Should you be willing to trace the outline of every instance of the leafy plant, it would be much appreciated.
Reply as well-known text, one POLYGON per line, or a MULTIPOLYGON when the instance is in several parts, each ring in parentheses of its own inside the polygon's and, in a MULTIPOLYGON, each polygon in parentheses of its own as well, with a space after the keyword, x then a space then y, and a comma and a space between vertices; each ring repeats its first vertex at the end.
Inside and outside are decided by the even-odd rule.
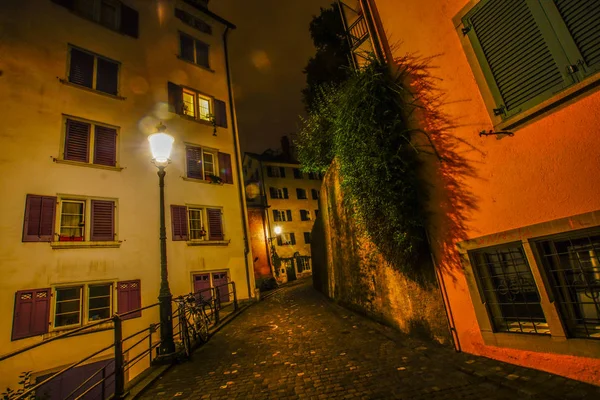
MULTIPOLYGON (((20 380, 18 382, 21 387, 19 389, 15 390, 8 388, 1 395, 3 400, 9 400, 16 399, 32 387, 35 386, 35 381, 33 381, 31 375, 32 371, 26 371, 19 375, 20 380)), ((22 399, 31 400, 35 399, 35 392, 32 392, 22 399)))

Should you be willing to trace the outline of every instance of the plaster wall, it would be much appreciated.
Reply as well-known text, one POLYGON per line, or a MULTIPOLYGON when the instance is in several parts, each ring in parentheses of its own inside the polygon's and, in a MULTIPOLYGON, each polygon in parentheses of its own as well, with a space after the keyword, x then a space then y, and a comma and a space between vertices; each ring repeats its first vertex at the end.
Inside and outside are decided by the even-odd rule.
MULTIPOLYGON (((239 299, 248 298, 254 285, 252 272, 247 280, 246 264, 251 267, 251 254, 245 254, 243 225, 244 205, 237 186, 239 177, 229 104, 222 36, 224 27, 181 2, 130 0, 124 2, 139 12, 139 39, 125 36, 76 15, 50 1, 24 1, 11 0, 0 3, 0 115, 2 120, 0 162, 4 169, 0 182, 3 198, 0 210, 0 263, 2 267, 0 347, 4 353, 41 341, 41 336, 11 342, 12 321, 15 292, 19 290, 52 287, 61 284, 100 281, 117 281, 141 279, 142 306, 157 302, 160 280, 158 180, 146 139, 161 119, 175 139, 171 164, 166 168, 165 195, 169 279, 171 291, 175 296, 193 290, 192 274, 206 271, 227 271, 230 281, 236 281, 239 299), (118 248, 53 249, 49 243, 22 243, 22 233, 26 194, 94 196, 117 199, 116 224, 118 248), (118 126, 118 164, 123 170, 111 170, 56 163, 63 138, 63 114, 118 126), (119 93, 124 99, 114 98, 59 82, 67 77, 67 55, 69 43, 120 62, 119 93), (171 225, 169 208, 170 204, 219 206, 223 208, 223 225, 227 244, 220 246, 193 246, 171 240, 171 225), (215 137, 209 125, 187 120, 167 111, 167 81, 189 86, 227 102, 228 129, 218 128, 215 137), (185 180, 185 142, 213 148, 232 155, 234 185, 215 185, 185 180), (178 31, 182 31, 209 43, 211 71, 178 59, 178 31), (173 18, 175 3, 211 24, 214 30, 212 35, 204 35, 173 18)), ((84 335, 61 341, 0 363, 0 387, 14 386, 16 374, 26 370, 45 371, 79 359, 112 340, 109 332, 84 335)), ((158 321, 158 309, 143 311, 143 317, 124 321, 124 336, 158 321)), ((148 363, 144 360, 130 372, 130 378, 148 363)))

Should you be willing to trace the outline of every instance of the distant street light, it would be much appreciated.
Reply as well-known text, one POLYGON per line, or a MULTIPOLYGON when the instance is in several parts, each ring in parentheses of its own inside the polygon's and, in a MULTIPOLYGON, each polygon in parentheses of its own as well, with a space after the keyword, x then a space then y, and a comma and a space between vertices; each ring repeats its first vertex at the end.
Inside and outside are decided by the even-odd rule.
POLYGON ((161 282, 159 295, 160 321, 160 336, 161 338, 160 351, 161 356, 175 353, 175 346, 173 338, 172 313, 172 295, 170 291, 168 279, 166 247, 166 235, 164 201, 164 186, 165 168, 170 162, 170 156, 174 139, 171 135, 165 133, 166 126, 160 122, 157 128, 157 132, 148 137, 153 158, 152 161, 158 168, 160 199, 160 248, 161 260, 160 264, 161 282))

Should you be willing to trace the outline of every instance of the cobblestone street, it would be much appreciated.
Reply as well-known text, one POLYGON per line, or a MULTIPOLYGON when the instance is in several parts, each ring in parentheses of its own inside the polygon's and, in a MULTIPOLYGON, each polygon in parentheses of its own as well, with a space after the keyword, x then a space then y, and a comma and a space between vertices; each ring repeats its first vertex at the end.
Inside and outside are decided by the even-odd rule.
POLYGON ((312 288, 309 280, 281 291, 248 309, 220 331, 205 345, 195 352, 193 361, 175 366, 142 395, 142 399, 232 399, 338 399, 345 398, 382 399, 512 399, 523 396, 523 387, 532 389, 531 396, 542 399, 564 398, 595 399, 600 398, 600 391, 595 387, 548 374, 455 352, 448 348, 407 338, 375 323, 332 304, 312 288), (500 385, 497 379, 504 380, 513 386, 500 385))

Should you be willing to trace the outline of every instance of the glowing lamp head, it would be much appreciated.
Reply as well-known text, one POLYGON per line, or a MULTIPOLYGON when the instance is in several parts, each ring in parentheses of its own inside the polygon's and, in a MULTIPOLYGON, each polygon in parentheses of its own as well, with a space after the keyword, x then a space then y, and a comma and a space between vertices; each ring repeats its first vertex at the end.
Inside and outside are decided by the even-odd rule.
POLYGON ((157 133, 152 134, 148 138, 150 144, 153 160, 157 165, 164 165, 168 164, 170 160, 170 156, 174 139, 173 137, 165 132, 166 127, 161 123, 157 128, 157 133))
POLYGON ((276 235, 280 235, 282 231, 281 227, 279 226, 275 226, 274 231, 276 235))

